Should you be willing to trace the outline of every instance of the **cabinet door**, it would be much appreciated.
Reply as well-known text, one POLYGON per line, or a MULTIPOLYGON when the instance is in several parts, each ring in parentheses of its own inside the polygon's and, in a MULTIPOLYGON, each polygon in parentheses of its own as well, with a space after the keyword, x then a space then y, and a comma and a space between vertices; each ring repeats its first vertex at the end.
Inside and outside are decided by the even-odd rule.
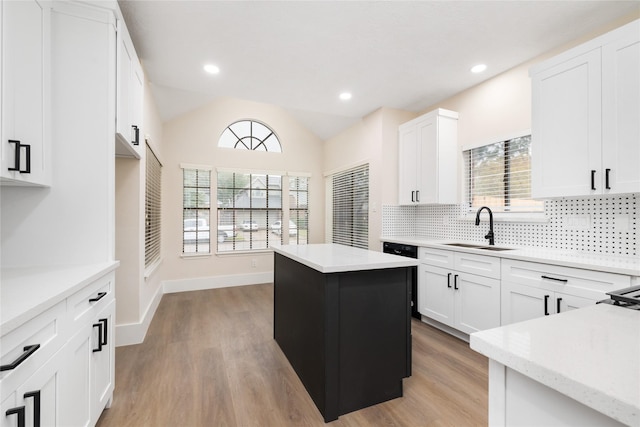
POLYGON ((47 44, 50 12, 35 0, 2 2, 2 102, 2 138, 0 150, 1 162, 0 176, 11 181, 48 185, 45 145, 46 94, 48 73, 48 51, 47 44))
POLYGON ((601 170, 601 49, 595 49, 584 54, 566 61, 532 76, 533 101, 532 121, 532 197, 553 197, 585 195, 602 193, 603 174, 601 170), (593 171, 593 191, 591 180, 593 171))
POLYGON ((65 348, 66 352, 65 370, 60 383, 61 426, 86 426, 91 425, 90 399, 91 393, 90 365, 92 354, 92 332, 89 324, 80 330, 69 342, 65 348))
POLYGON ((92 381, 92 423, 96 423, 104 408, 110 406, 114 388, 115 364, 114 329, 115 311, 115 299, 97 315, 93 323, 92 344, 92 359, 91 363, 92 381))
POLYGON ((118 66, 117 81, 117 108, 116 129, 119 136, 129 143, 131 140, 131 136, 132 114, 130 102, 131 90, 131 86, 135 54, 133 46, 124 26, 124 22, 118 22, 117 51, 117 62, 118 66))
POLYGON ((417 191, 416 202, 421 204, 438 203, 438 190, 439 178, 438 174, 439 168, 439 160, 436 116, 431 116, 417 123, 416 128, 418 145, 416 155, 418 160, 417 181, 417 191))
POLYGON ((500 326, 500 280, 470 274, 455 272, 454 279, 455 305, 455 327, 464 332, 470 334, 475 332, 500 326))
POLYGON ((454 326, 454 302, 453 273, 449 270, 422 264, 419 267, 419 276, 418 274, 419 285, 418 294, 419 312, 423 315, 450 326, 454 326))
POLYGON ((547 313, 551 314, 552 296, 553 292, 538 288, 503 281, 501 293, 501 324, 504 325, 537 318, 545 315, 545 298, 547 306, 547 313))
POLYGON ((603 46, 603 107, 602 116, 603 148, 603 158, 602 166, 605 177, 604 193, 627 193, 640 192, 640 167, 638 162, 640 157, 640 24, 636 22, 629 29, 627 36, 615 42, 603 46))
POLYGON ((17 427, 17 414, 6 415, 6 412, 13 409, 24 405, 20 399, 20 405, 18 405, 17 392, 15 391, 8 391, 2 388, 2 392, 0 395, 0 427, 17 427))
MULTIPOLYGON (((559 313, 588 306, 595 305, 597 301, 592 299, 568 294, 558 293, 553 294, 553 313, 559 313)), ((604 293, 602 299, 607 298, 604 293)))
POLYGON ((399 178, 399 185, 398 196, 400 205, 415 204, 415 194, 417 183, 417 176, 418 172, 417 167, 418 163, 416 157, 418 146, 417 132, 415 124, 411 124, 399 127, 399 164, 398 168, 399 178))

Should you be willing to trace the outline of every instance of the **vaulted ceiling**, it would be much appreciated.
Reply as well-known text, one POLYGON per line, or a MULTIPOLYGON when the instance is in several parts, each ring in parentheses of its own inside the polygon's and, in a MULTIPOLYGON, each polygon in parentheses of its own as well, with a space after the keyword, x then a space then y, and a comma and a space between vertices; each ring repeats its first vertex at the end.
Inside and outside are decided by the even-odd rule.
POLYGON ((205 1, 118 0, 126 22, 146 72, 162 119, 167 120, 221 97, 233 97, 277 105, 285 109, 323 140, 331 137, 367 114, 383 106, 418 112, 438 102, 554 48, 596 30, 615 19, 640 9, 639 1, 205 1), (217 65, 221 72, 215 76, 205 73, 202 66, 208 63, 217 65), (470 68, 477 63, 487 63, 487 70, 479 74, 470 73, 470 68), (337 95, 346 91, 354 95, 350 101, 341 101, 337 95))

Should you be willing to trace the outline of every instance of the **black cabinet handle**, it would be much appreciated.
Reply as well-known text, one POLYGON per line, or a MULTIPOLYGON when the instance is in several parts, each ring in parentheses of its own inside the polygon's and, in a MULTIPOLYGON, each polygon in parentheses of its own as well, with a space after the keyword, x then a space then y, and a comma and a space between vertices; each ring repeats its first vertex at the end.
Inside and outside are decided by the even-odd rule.
POLYGON ((419 195, 419 190, 417 190, 416 193, 416 202, 420 203, 418 202, 420 202, 419 195))
POLYGON ((92 349, 92 352, 98 352, 102 351, 103 341, 103 329, 104 323, 101 322, 93 324, 93 328, 98 327, 98 346, 97 350, 96 348, 92 349))
POLYGON ((15 415, 13 414, 17 415, 17 419, 18 421, 17 426, 20 427, 25 427, 25 408, 26 407, 22 406, 20 407, 12 408, 7 410, 6 412, 6 416, 15 415))
POLYGON ((89 302, 96 302, 103 298, 108 293, 104 292, 99 292, 96 297, 89 299, 89 302))
POLYGON ((557 298, 557 308, 556 306, 557 310, 556 309, 557 313, 560 313, 561 311, 561 304, 562 298, 557 298))
POLYGON ((139 145, 139 127, 136 125, 132 125, 132 127, 134 134, 134 139, 132 142, 133 145, 139 145))
POLYGON ((568 281, 568 279, 563 279, 547 276, 546 275, 542 275, 541 277, 542 279, 546 279, 560 282, 567 283, 568 281))
POLYGON ((33 427, 40 427, 41 421, 41 409, 40 411, 41 406, 40 391, 36 391, 30 392, 24 394, 24 399, 30 398, 34 398, 33 420, 33 427))
POLYGON ((107 343, 108 325, 108 319, 106 318, 98 320, 103 324, 103 334, 102 338, 101 343, 103 346, 106 346, 108 342, 107 343))
POLYGON ((411 194, 411 202, 415 202, 414 197, 415 191, 412 191, 411 194))
POLYGON ((458 290, 458 276, 456 273, 454 276, 454 290, 458 290))
POLYGON ((545 295, 544 298, 544 315, 548 316, 549 315, 548 306, 548 301, 550 296, 549 295, 545 295))
POLYGON ((596 170, 591 170, 591 190, 596 190, 595 183, 595 176, 596 170))
POLYGON ((23 349, 24 352, 13 362, 9 364, 0 366, 0 371, 5 371, 14 369, 22 363, 29 357, 38 349, 40 348, 40 344, 34 344, 36 345, 25 346, 23 349))
POLYGON ((610 190, 610 173, 611 169, 607 168, 606 170, 605 168, 605 188, 608 190, 610 190))
POLYGON ((16 144, 15 148, 14 167, 9 167, 8 170, 11 171, 17 171, 21 173, 31 173, 31 146, 28 144, 23 144, 18 140, 7 140, 11 144, 16 144), (24 148, 26 156, 25 164, 25 168, 23 171, 21 168, 21 149, 24 148))
POLYGON ((447 287, 450 288, 451 288, 451 279, 452 273, 448 273, 447 276, 447 287))

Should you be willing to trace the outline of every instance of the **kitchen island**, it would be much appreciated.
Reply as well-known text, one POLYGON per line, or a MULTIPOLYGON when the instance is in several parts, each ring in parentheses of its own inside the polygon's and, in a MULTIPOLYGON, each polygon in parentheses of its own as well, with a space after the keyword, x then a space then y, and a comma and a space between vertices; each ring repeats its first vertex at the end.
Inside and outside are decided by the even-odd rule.
POLYGON ((340 415, 402 396, 402 379, 411 375, 411 333, 410 312, 411 270, 419 263, 414 259, 333 244, 279 246, 274 248, 274 337, 324 418, 325 422, 333 421, 340 415))
POLYGON ((471 334, 471 348, 489 357, 489 426, 530 425, 561 426, 640 426, 640 311, 606 304, 600 304, 471 334))

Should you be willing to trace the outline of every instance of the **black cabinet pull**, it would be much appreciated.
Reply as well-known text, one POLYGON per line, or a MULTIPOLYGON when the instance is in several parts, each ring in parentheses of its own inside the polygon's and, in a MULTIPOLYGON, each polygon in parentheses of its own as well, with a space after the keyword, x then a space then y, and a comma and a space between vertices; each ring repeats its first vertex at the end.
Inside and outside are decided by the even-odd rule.
POLYGON ((567 283, 568 281, 568 279, 563 279, 547 276, 546 275, 542 275, 541 277, 542 279, 546 279, 560 282, 567 283))
POLYGON ((451 279, 452 273, 448 273, 447 276, 447 287, 450 288, 451 288, 451 279))
POLYGON ((608 190, 610 190, 610 173, 611 169, 607 168, 606 170, 605 168, 605 188, 608 190))
POLYGON ((548 306, 548 301, 550 296, 549 295, 545 295, 544 298, 544 315, 548 316, 549 315, 548 306))
POLYGON ((9 364, 0 366, 0 371, 5 371, 14 369, 22 363, 29 357, 38 349, 40 348, 40 344, 34 344, 36 345, 25 346, 23 349, 23 353, 13 362, 9 364))
POLYGON ((411 194, 411 202, 415 202, 414 197, 415 191, 412 191, 411 194))
POLYGON ((103 343, 103 329, 104 323, 101 322, 93 324, 93 328, 98 327, 98 346, 97 350, 96 348, 92 349, 92 352, 98 352, 102 351, 103 343))
POLYGON ((132 125, 132 127, 134 135, 134 139, 132 142, 133 145, 139 145, 139 127, 136 125, 132 125))
POLYGON ((108 325, 108 319, 106 318, 98 320, 103 324, 103 334, 102 338, 101 343, 102 346, 106 346, 108 342, 107 343, 108 325))
POLYGON ((6 416, 15 415, 13 414, 17 415, 17 419, 18 421, 17 426, 20 427, 25 427, 25 408, 26 407, 22 406, 20 407, 12 408, 7 410, 6 412, 6 416))
POLYGON ((456 273, 454 276, 454 290, 458 290, 458 276, 456 273))
POLYGON ((419 190, 416 190, 416 202, 420 203, 418 202, 420 202, 419 195, 419 190))
POLYGON ((15 144, 14 166, 7 169, 10 171, 17 171, 21 173, 31 173, 31 146, 28 144, 23 144, 18 140, 7 140, 11 144, 15 144), (21 149, 24 148, 26 157, 25 164, 25 170, 21 169, 21 149))
POLYGON ((96 297, 89 299, 89 302, 96 302, 103 298, 108 293, 104 292, 99 292, 96 297))
POLYGON ((557 313, 560 313, 561 311, 561 304, 562 298, 557 298, 557 313))
POLYGON ((30 398, 34 398, 33 420, 33 427, 40 427, 41 421, 41 409, 40 411, 41 406, 40 391, 36 391, 30 392, 24 394, 24 399, 30 398))
POLYGON ((595 176, 596 170, 591 170, 591 190, 596 190, 595 183, 595 176))

